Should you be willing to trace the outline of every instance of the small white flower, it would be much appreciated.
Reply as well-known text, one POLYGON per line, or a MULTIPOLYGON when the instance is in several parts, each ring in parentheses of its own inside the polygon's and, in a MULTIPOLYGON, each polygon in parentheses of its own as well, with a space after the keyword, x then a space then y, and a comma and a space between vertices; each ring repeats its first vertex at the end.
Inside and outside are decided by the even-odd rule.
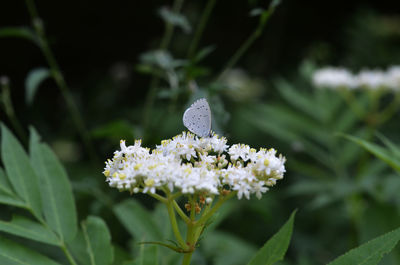
POLYGON ((240 157, 243 161, 247 161, 249 158, 250 148, 248 145, 240 144, 234 144, 236 145, 232 145, 231 148, 229 148, 228 152, 231 157, 232 160, 238 160, 240 157))
POLYGON ((268 188, 264 186, 266 184, 262 181, 254 183, 253 188, 254 192, 256 193, 256 197, 259 199, 263 198, 262 197, 262 193, 264 193, 268 191, 268 188))

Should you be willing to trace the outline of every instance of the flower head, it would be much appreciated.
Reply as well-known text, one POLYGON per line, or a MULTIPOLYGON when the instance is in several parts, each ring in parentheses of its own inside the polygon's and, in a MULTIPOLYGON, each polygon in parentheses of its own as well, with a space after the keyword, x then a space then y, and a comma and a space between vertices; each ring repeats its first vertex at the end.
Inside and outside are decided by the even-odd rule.
POLYGON ((327 88, 335 89, 340 87, 345 88, 355 88, 357 85, 356 79, 351 72, 344 68, 328 67, 317 70, 314 74, 313 77, 313 82, 316 87, 327 88))
POLYGON ((109 185, 123 191, 150 193, 154 194, 158 191, 178 191, 184 194, 199 194, 211 202, 213 196, 220 194, 228 190, 236 191, 239 199, 243 197, 249 199, 251 194, 255 194, 259 198, 267 191, 269 187, 275 185, 276 181, 283 178, 285 158, 281 155, 277 156, 275 149, 263 149, 257 150, 243 144, 227 145, 227 139, 214 134, 210 137, 200 138, 189 132, 184 132, 170 139, 164 140, 152 150, 141 146, 141 141, 135 141, 134 145, 128 146, 121 139, 120 150, 114 152, 114 157, 106 162, 106 166, 103 172, 109 185))

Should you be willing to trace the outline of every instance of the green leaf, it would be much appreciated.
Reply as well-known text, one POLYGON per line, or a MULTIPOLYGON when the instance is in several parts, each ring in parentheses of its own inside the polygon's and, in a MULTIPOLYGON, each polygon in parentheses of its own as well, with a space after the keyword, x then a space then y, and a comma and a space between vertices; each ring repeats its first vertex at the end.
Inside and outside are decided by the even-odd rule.
POLYGON ((0 38, 15 37, 19 38, 23 38, 31 41, 35 43, 36 44, 38 44, 37 37, 33 31, 29 28, 25 27, 2 27, 4 28, 0 28, 0 38))
POLYGON ((25 81, 25 90, 26 102, 29 106, 30 105, 32 104, 36 93, 38 88, 42 82, 46 79, 51 76, 51 71, 47 68, 37 68, 30 71, 25 81))
POLYGON ((108 265, 112 264, 114 258, 113 255, 114 254, 112 245, 111 244, 111 236, 107 226, 105 222, 101 218, 93 216, 89 216, 86 221, 82 222, 82 229, 86 244, 86 250, 89 256, 91 265, 108 265))
POLYGON ((186 17, 181 14, 173 12, 167 8, 164 7, 159 10, 159 14, 164 21, 175 26, 179 27, 186 33, 190 33, 191 31, 191 27, 186 17))
POLYGON ((74 238, 77 230, 77 220, 75 204, 71 186, 66 172, 62 165, 50 148, 45 144, 39 143, 39 137, 35 130, 31 127, 30 151, 31 159, 41 183, 41 192, 43 204, 43 209, 46 221, 53 230, 60 236, 61 240, 66 242, 74 238))
POLYGON ((0 237, 0 264, 15 265, 58 265, 60 264, 36 252, 7 239, 0 237))
POLYGON ((0 169, 0 203, 1 203, 18 207, 26 208, 25 202, 16 195, 11 186, 3 169, 1 167, 0 169))
MULTIPOLYGON (((331 158, 328 152, 327 152, 318 145, 317 144, 302 137, 301 132, 297 132, 293 127, 288 121, 278 119, 273 113, 270 113, 264 109, 263 105, 250 109, 242 111, 239 115, 240 115, 247 121, 248 121, 261 130, 285 142, 299 143, 303 146, 305 150, 308 150, 308 154, 312 156, 319 161, 328 167, 332 166, 331 158), (257 117, 265 117, 261 119, 257 117)), ((291 115, 295 115, 290 119, 296 119, 297 114, 284 114, 288 117, 291 115)), ((319 128, 315 128, 314 135, 321 130, 319 128)), ((299 119, 296 123, 302 122, 299 119)), ((329 137, 326 134, 324 138, 329 137)), ((269 108, 273 110, 273 107, 269 108)))
POLYGON ((289 219, 274 236, 271 237, 265 244, 256 254, 248 264, 249 265, 271 265, 280 260, 283 260, 285 254, 288 248, 291 238, 296 210, 291 214, 289 219))
POLYGON ((376 144, 363 140, 359 138, 348 135, 346 135, 340 134, 345 138, 358 144, 365 149, 383 161, 396 170, 400 172, 400 161, 393 156, 393 154, 384 148, 376 144))
POLYGON ((318 120, 322 120, 321 116, 323 113, 319 111, 315 111, 315 104, 314 99, 310 97, 306 94, 301 93, 301 91, 293 87, 291 83, 283 79, 279 79, 275 82, 275 86, 279 89, 277 89, 280 94, 285 100, 298 109, 318 120))
POLYGON ((11 195, 7 193, 0 191, 0 204, 5 204, 13 206, 22 208, 26 208, 28 207, 23 200, 22 200, 16 196, 15 195, 11 195))
POLYGON ((391 251, 396 245, 400 239, 400 227, 387 233, 372 240, 358 247, 351 250, 328 264, 329 265, 345 265, 349 264, 356 265, 372 265, 377 264, 381 260, 383 256, 391 251))
POLYGON ((68 249, 70 249, 74 257, 78 260, 80 264, 91 264, 90 261, 90 257, 87 251, 87 247, 86 245, 85 238, 82 231, 78 230, 75 237, 72 241, 68 242, 68 249))
POLYGON ((55 234, 41 224, 22 216, 14 216, 11 221, 7 222, 0 220, 0 231, 1 231, 22 237, 41 242, 53 245, 60 246, 60 243, 55 234))
POLYGON ((140 248, 140 252, 138 258, 133 262, 130 264, 137 265, 157 265, 159 264, 158 259, 158 246, 151 246, 142 244, 140 248))
POLYGON ((120 265, 127 261, 131 259, 130 257, 130 253, 128 253, 128 251, 117 245, 114 245, 113 250, 114 248, 114 260, 112 264, 113 265, 120 265))
POLYGON ((161 239, 163 234, 159 230, 157 226, 151 218, 151 214, 138 203, 132 199, 129 199, 117 205, 114 209, 115 214, 120 221, 135 239, 139 241, 156 241, 161 239))
POLYGON ((194 58, 193 57, 193 62, 199 63, 197 62, 199 62, 205 58, 215 50, 217 48, 213 45, 211 45, 203 48, 198 52, 196 54, 194 58))
POLYGON ((41 212, 42 208, 38 178, 33 169, 30 163, 29 158, 18 141, 2 123, 1 127, 2 135, 2 144, 1 149, 4 166, 10 181, 17 194, 26 202, 26 206, 32 211, 37 218, 41 219, 41 212))
POLYGON ((219 231, 214 231, 205 236, 203 240, 199 242, 202 252, 204 252, 206 256, 212 257, 212 264, 217 265, 229 264, 230 265, 242 265, 246 263, 254 254, 257 250, 255 246, 251 244, 244 240, 227 233, 219 231))
POLYGON ((0 166, 0 191, 4 192, 5 193, 14 194, 14 191, 13 191, 11 186, 3 169, 0 166))
POLYGON ((161 50, 153 50, 142 54, 139 59, 144 63, 149 65, 156 66, 160 68, 166 70, 170 70, 184 65, 188 62, 185 60, 174 59, 171 54, 167 51, 161 50))
MULTIPOLYGON (((275 117, 277 123, 281 125, 281 127, 288 129, 295 133, 299 133, 302 135, 308 135, 313 138, 314 141, 317 141, 323 144, 327 142, 331 139, 331 132, 327 131, 318 123, 314 120, 310 119, 308 116, 300 114, 299 112, 293 109, 278 105, 260 105, 259 111, 267 117, 275 117)), ((266 122, 270 122, 268 119, 266 122)))
POLYGON ((331 118, 334 125, 335 131, 340 132, 344 132, 349 131, 354 127, 356 126, 359 119, 357 115, 352 111, 350 111, 346 108, 343 108, 342 112, 332 117, 331 118))
MULTIPOLYGON (((332 119, 337 119, 338 112, 343 109, 343 101, 337 93, 335 93, 336 91, 325 90, 321 89, 313 90, 314 95, 311 102, 314 108, 319 110, 316 112, 320 112, 321 121, 325 122, 332 121, 332 119)), ((349 111, 346 112, 349 113, 349 111)))
POLYGON ((377 133, 377 136, 392 153, 400 162, 400 148, 393 143, 387 138, 383 135, 379 133, 377 133))

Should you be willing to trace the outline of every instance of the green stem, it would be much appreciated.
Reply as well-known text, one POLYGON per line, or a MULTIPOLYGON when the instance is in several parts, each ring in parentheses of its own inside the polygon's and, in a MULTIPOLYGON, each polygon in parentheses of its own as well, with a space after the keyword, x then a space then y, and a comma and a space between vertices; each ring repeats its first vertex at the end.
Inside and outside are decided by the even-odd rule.
POLYGON ((173 200, 174 200, 182 195, 182 193, 181 192, 177 192, 173 194, 171 194, 170 199, 173 200))
POLYGON ((188 224, 190 221, 189 217, 183 212, 181 208, 174 199, 173 204, 173 205, 179 216, 182 218, 184 222, 188 224))
MULTIPOLYGON (((68 260, 71 265, 77 265, 77 264, 70 252, 65 244, 65 242, 56 235, 56 236, 59 240, 59 245, 57 245, 61 248, 68 260)), ((31 212, 32 215, 36 217, 37 220, 48 230, 52 232, 54 231, 49 227, 49 226, 43 219, 42 217, 35 214, 32 209, 28 207, 27 210, 31 212)))
POLYGON ((216 79, 217 81, 221 80, 230 69, 235 66, 238 61, 252 45, 262 34, 264 28, 267 22, 274 11, 276 6, 272 5, 271 5, 267 11, 263 12, 263 13, 260 17, 259 23, 256 29, 239 48, 230 59, 216 79))
MULTIPOLYGON (((210 210, 212 206, 212 202, 208 204, 207 204, 203 212, 203 214, 205 214, 210 210)), ((211 196, 212 200, 214 200, 215 196, 213 195, 211 196)))
MULTIPOLYGON (((146 135, 149 129, 149 122, 151 115, 151 111, 157 94, 158 86, 160 80, 158 76, 153 75, 146 98, 144 109, 144 120, 143 118, 144 135, 146 135)), ((164 32, 159 48, 161 50, 167 50, 170 43, 174 32, 174 25, 168 22, 165 23, 165 28, 164 32)), ((175 0, 173 4, 173 8, 172 9, 174 13, 179 13, 182 7, 184 0, 175 0)))
POLYGON ((190 265, 191 258, 193 254, 193 252, 189 252, 191 253, 185 253, 183 258, 182 265, 190 265))
POLYGON ((189 247, 192 251, 185 253, 183 258, 182 265, 189 265, 190 263, 191 257, 195 248, 196 241, 195 234, 196 227, 195 214, 195 208, 196 196, 189 196, 189 202, 191 206, 190 213, 190 220, 187 224, 188 230, 187 228, 186 242, 189 247))
MULTIPOLYGON (((160 44, 160 49, 167 49, 171 41, 173 34, 174 29, 174 25, 168 22, 166 22, 165 27, 165 32, 162 40, 160 44)), ((184 1, 185 0, 175 0, 173 4, 173 8, 172 9, 173 13, 179 13, 183 5, 184 1)))
POLYGON ((197 199, 197 195, 195 193, 195 195, 190 197, 190 206, 191 204, 190 213, 190 218, 192 222, 195 220, 195 213, 196 215, 195 208, 197 199))
POLYGON ((187 246, 179 230, 179 228, 177 222, 173 205, 173 201, 172 201, 168 199, 166 203, 165 203, 167 207, 168 213, 174 235, 180 245, 182 249, 187 250, 187 246))
POLYGON ((151 193, 149 193, 147 194, 154 198, 160 201, 160 202, 167 203, 167 198, 164 197, 158 194, 154 193, 155 194, 151 193))
POLYGON ((41 50, 49 66, 52 76, 61 92, 62 96, 63 96, 73 120, 84 143, 93 161, 97 161, 97 156, 93 146, 91 142, 90 136, 87 130, 84 122, 81 116, 78 108, 70 92, 70 90, 61 72, 60 68, 50 47, 47 40, 42 21, 38 14, 34 1, 35 0, 26 0, 26 4, 32 21, 33 27, 37 35, 38 39, 38 43, 41 50))
POLYGON ((206 208, 199 220, 195 221, 195 211, 194 206, 196 202, 195 196, 189 199, 191 205, 192 205, 190 222, 187 224, 188 228, 186 239, 187 244, 192 251, 185 253, 183 258, 182 265, 190 265, 190 261, 193 253, 195 249, 199 238, 207 221, 222 205, 225 202, 232 197, 238 193, 236 192, 229 192, 231 193, 223 197, 222 198, 222 194, 220 198, 212 208, 210 206, 206 208))
POLYGON ((378 90, 374 91, 368 91, 368 95, 370 98, 370 103, 371 101, 370 108, 370 113, 376 113, 379 109, 380 102, 380 98, 382 94, 382 90, 378 90))
POLYGON ((0 77, 1 93, 1 98, 3 105, 4 111, 8 117, 11 123, 11 124, 23 143, 27 144, 28 140, 27 136, 24 130, 15 113, 14 108, 12 102, 9 84, 9 81, 7 77, 0 77))
POLYGON ((227 195, 219 199, 216 203, 209 211, 204 213, 202 217, 196 222, 198 223, 202 223, 204 224, 217 210, 221 207, 223 203, 238 193, 232 191, 227 195))
POLYGON ((61 246, 61 248, 62 250, 66 256, 68 260, 71 265, 77 265, 77 264, 73 257, 66 246, 65 245, 61 246))
POLYGON ((191 42, 187 55, 188 58, 192 58, 197 48, 199 41, 201 38, 208 20, 211 13, 215 5, 216 1, 217 0, 208 0, 208 1, 205 8, 203 12, 199 23, 194 36, 191 42))

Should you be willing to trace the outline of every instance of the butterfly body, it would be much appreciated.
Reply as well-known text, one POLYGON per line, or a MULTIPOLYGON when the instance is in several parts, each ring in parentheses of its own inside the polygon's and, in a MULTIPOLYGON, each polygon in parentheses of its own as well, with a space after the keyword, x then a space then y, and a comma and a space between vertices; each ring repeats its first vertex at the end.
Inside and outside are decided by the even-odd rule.
POLYGON ((188 128, 191 132, 201 137, 207 137, 211 135, 211 112, 207 99, 203 98, 196 101, 184 112, 183 119, 184 126, 188 128))

